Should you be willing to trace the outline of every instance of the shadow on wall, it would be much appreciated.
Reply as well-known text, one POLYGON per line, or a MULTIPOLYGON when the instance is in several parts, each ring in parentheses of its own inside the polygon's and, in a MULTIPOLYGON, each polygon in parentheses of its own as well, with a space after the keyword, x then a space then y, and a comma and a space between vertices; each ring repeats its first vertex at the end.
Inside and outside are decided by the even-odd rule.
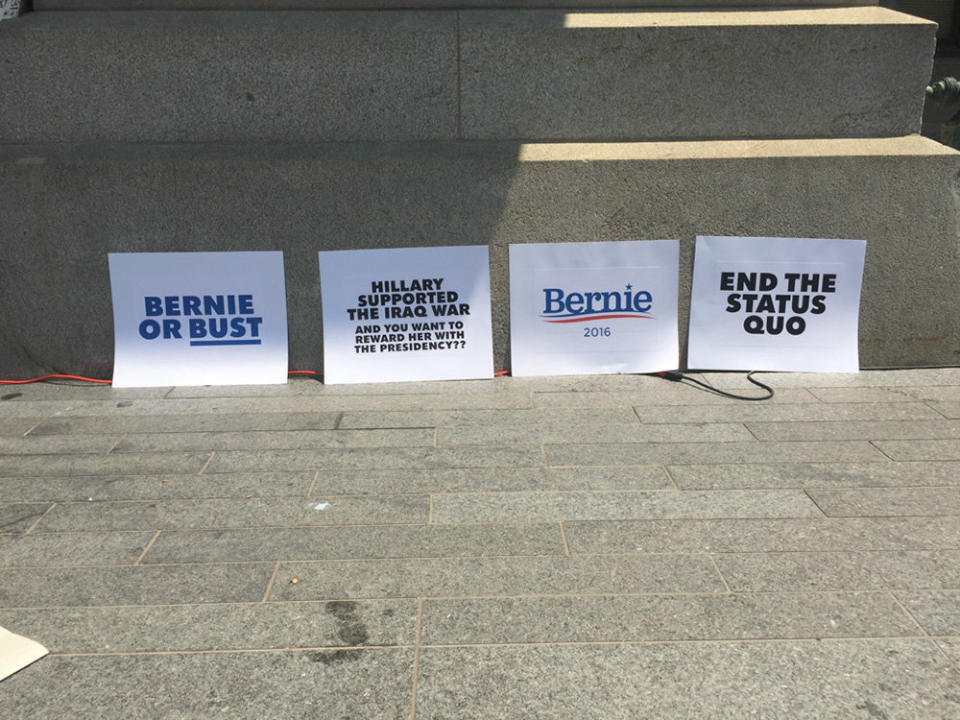
MULTIPOLYGON (((952 158, 917 157, 912 144, 887 158, 884 146, 860 140, 782 141, 756 138, 905 136, 914 131, 920 107, 910 76, 883 96, 861 78, 886 57, 914 69, 926 49, 862 33, 853 54, 842 28, 775 27, 770 36, 736 27, 623 27, 596 15, 435 10, 394 12, 188 12, 96 14, 37 11, 0 27, 0 114, 0 234, 7 244, 0 274, 0 362, 4 377, 60 371, 107 377, 112 369, 112 315, 106 257, 108 252, 284 250, 291 368, 321 369, 323 343, 317 250, 488 244, 491 257, 495 366, 509 368, 508 248, 511 243, 663 239, 681 240, 681 329, 685 324, 693 245, 696 234, 860 238, 870 241, 863 302, 915 295, 915 287, 950 286, 954 264, 942 262, 955 238, 952 158), (784 65, 797 69, 788 87, 782 82, 784 65), (676 52, 682 40, 699 52, 676 52), (932 273, 919 282, 912 267, 932 273), (710 142, 664 142, 712 137, 710 142)), ((867 314, 861 319, 863 365, 944 364, 952 304, 936 296, 910 330, 888 326, 904 314, 867 314)))

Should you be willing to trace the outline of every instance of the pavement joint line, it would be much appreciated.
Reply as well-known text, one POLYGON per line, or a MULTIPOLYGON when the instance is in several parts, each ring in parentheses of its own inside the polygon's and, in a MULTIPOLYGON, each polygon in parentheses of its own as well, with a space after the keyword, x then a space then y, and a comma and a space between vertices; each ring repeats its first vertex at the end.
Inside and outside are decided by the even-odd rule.
MULTIPOLYGON (((893 590, 888 591, 890 596, 902 611, 916 626, 924 636, 929 637, 931 636, 917 619, 913 613, 908 609, 893 590)), ((910 592, 910 590, 897 590, 900 592, 910 592)))
POLYGON ((950 665, 954 667, 960 673, 960 659, 955 659, 945 651, 940 642, 942 640, 960 641, 960 637, 954 636, 938 636, 930 638, 933 643, 936 647, 940 654, 945 655, 950 665))
POLYGON ((47 657, 103 657, 126 656, 158 656, 181 655, 205 655, 268 653, 330 651, 349 651, 413 649, 414 645, 406 644, 391 645, 337 646, 322 645, 318 646, 287 647, 245 648, 215 649, 177 650, 162 651, 158 650, 140 651, 121 651, 97 653, 93 652, 83 653, 59 653, 51 652, 47 657))
POLYGON ((675 479, 669 469, 668 465, 664 464, 659 465, 670 482, 675 490, 675 491, 680 492, 681 490, 675 479))
POLYGON ((763 442, 762 438, 758 437, 755 433, 750 426, 750 423, 746 422, 742 422, 740 423, 736 423, 744 428, 755 440, 759 442, 763 442))
POLYGON ((823 642, 842 643, 892 641, 906 641, 929 640, 923 636, 902 635, 876 636, 831 636, 739 638, 699 639, 614 640, 610 641, 550 641, 528 642, 423 644, 426 649, 459 648, 540 647, 545 646, 577 647, 588 646, 644 646, 677 645, 754 644, 759 643, 768 644, 801 642, 810 644, 823 642))
POLYGON ((410 720, 415 720, 416 712, 416 705, 419 674, 419 664, 422 636, 423 598, 417 598, 418 603, 416 621, 414 659, 412 671, 412 686, 411 699, 410 720))
POLYGON ((216 454, 216 451, 211 451, 206 461, 197 474, 198 476, 203 474, 212 461, 216 454))
MULTIPOLYGON (((488 594, 468 595, 402 595, 363 597, 349 596, 319 596, 314 598, 285 600, 271 599, 264 601, 219 601, 201 602, 98 605, 35 605, 21 606, 15 605, 3 606, 3 610, 53 611, 66 610, 102 610, 148 608, 177 608, 231 606, 249 606, 297 604, 323 604, 329 602, 343 602, 372 603, 417 600, 421 599, 427 602, 519 600, 553 600, 580 599, 589 600, 607 598, 622 599, 669 598, 708 598, 719 599, 769 595, 784 596, 831 595, 853 596, 858 595, 880 595, 889 594, 888 590, 866 589, 862 590, 749 591, 651 592, 615 593, 611 592, 597 593, 488 594)), ((937 636, 934 638, 960 639, 956 636, 937 636)))
MULTIPOLYGON (((804 494, 809 500, 820 512, 824 517, 834 517, 827 513, 810 493, 810 489, 804 489, 803 492, 804 494)), ((863 517, 858 515, 857 517, 863 517)))
POLYGON ((727 594, 733 594, 733 591, 724 575, 720 569, 712 553, 706 553, 723 584, 726 589, 727 594))
MULTIPOLYGON (((308 488, 306 496, 307 499, 311 498, 316 487, 320 476, 321 470, 317 469, 314 474, 313 478, 308 488)), ((207 477, 210 477, 215 474, 208 474, 207 477)))
MULTIPOLYGON (((696 645, 741 645, 794 643, 799 642, 807 644, 822 643, 847 644, 851 643, 928 640, 927 638, 907 635, 882 636, 788 637, 698 639, 674 639, 595 641, 562 641, 437 644, 424 644, 419 647, 429 649, 515 648, 536 647, 606 647, 629 646, 696 645)), ((356 652, 371 651, 416 650, 416 646, 408 644, 392 645, 276 647, 156 651, 121 651, 97 653, 49 653, 49 658, 88 657, 144 656, 251 654, 260 653, 303 653, 319 651, 345 651, 356 652)))
POLYGON ((279 561, 275 564, 273 572, 270 577, 268 581, 264 595, 260 603, 266 603, 269 597, 276 578, 279 572, 281 562, 279 561))
POLYGON ((333 430, 340 430, 341 426, 345 413, 345 411, 340 411, 337 416, 334 423, 333 430))
POLYGON ((143 551, 133 565, 139 566, 146 555, 152 547, 154 543, 161 534, 161 530, 157 530, 147 544, 143 551))
POLYGON ((25 432, 21 436, 25 438, 34 430, 50 418, 46 417, 38 421, 25 432))
POLYGON ((428 515, 427 524, 432 525, 434 521, 433 519, 434 513, 434 502, 433 493, 428 496, 429 507, 428 505, 428 515))
MULTIPOLYGON (((114 451, 126 437, 126 433, 121 433, 119 437, 115 443, 107 450, 106 455, 115 454, 114 451)), ((72 437, 71 435, 67 437, 72 437)))
MULTIPOLYGON (((960 663, 956 662, 930 634, 923 626, 915 616, 906 606, 897 595, 895 591, 889 591, 890 596, 906 615, 929 640, 932 645, 947 662, 960 670, 960 663)), ((910 592, 910 590, 899 590, 896 592, 910 592)))
POLYGON ((567 540, 563 521, 561 519, 558 523, 565 555, 569 557, 571 556, 570 549, 567 540))
POLYGON ((922 403, 936 413, 944 418, 949 420, 951 419, 956 420, 956 418, 951 418, 932 404, 939 401, 922 401, 922 403))
POLYGON ((869 443, 875 448, 883 455, 893 462, 897 461, 892 457, 880 447, 876 443, 880 441, 870 440, 869 443))
POLYGON ((37 526, 52 510, 57 504, 57 502, 52 502, 49 506, 31 525, 32 526, 23 533, 23 537, 31 534, 31 533, 37 526))

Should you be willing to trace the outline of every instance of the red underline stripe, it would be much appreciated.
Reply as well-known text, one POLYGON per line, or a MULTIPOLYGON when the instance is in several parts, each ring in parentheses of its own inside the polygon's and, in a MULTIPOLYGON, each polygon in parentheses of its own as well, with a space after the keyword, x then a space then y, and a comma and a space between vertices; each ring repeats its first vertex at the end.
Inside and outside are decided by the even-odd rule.
POLYGON ((564 323, 583 322, 599 320, 624 318, 641 319, 653 319, 653 316, 626 314, 611 314, 607 315, 598 315, 565 319, 547 320, 547 322, 554 323, 564 323))

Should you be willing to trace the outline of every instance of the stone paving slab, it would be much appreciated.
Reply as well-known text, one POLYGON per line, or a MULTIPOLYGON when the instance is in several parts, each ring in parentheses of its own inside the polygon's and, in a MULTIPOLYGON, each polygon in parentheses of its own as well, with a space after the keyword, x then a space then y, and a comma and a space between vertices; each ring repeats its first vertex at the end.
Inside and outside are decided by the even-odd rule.
MULTIPOLYGON (((920 387, 951 386, 960 384, 960 368, 924 368, 907 371, 899 370, 872 370, 855 373, 821 373, 761 372, 754 375, 756 379, 779 388, 880 387, 920 387)), ((747 380, 745 373, 731 372, 702 373, 703 378, 715 387, 726 389, 748 389, 756 387, 747 380)))
POLYGON ((756 422, 746 423, 749 430, 760 441, 853 440, 869 440, 960 439, 960 421, 911 419, 898 421, 867 421, 785 422, 770 423, 756 422))
POLYGON ((430 498, 414 496, 328 498, 322 502, 304 499, 174 499, 151 502, 124 501, 59 503, 40 521, 34 533, 90 530, 118 530, 277 527, 294 527, 407 523, 426 523, 429 518, 430 498))
MULTIPOLYGON (((544 449, 548 466, 648 464, 658 462, 669 464, 701 464, 707 462, 718 464, 738 464, 792 462, 859 462, 884 460, 884 455, 869 443, 861 441, 823 442, 752 442, 655 443, 580 444, 574 445, 546 444, 544 449)), ((920 459, 912 457, 904 459, 920 459)))
POLYGON ((750 423, 777 422, 788 424, 796 422, 825 422, 903 420, 943 420, 943 415, 928 404, 917 402, 887 403, 831 404, 813 402, 789 404, 772 404, 762 403, 660 406, 640 405, 635 407, 636 413, 643 424, 673 423, 742 422, 750 423))
POLYGON ((148 532, 86 532, 68 533, 54 536, 47 534, 13 535, 0 536, 0 568, 24 566, 55 566, 68 567, 86 565, 118 565, 135 563, 147 547, 154 534, 152 530, 148 532))
POLYGON ((473 719, 519 717, 538 720, 562 716, 591 720, 654 717, 676 720, 710 718, 742 719, 745 712, 764 718, 885 718, 889 720, 950 720, 960 711, 960 697, 955 693, 960 674, 929 641, 887 639, 717 643, 661 643, 648 645, 425 648, 421 653, 416 718, 434 720, 455 716, 467 706, 473 719))
POLYGON ((224 413, 223 414, 159 415, 122 417, 56 417, 45 419, 30 431, 30 436, 67 434, 71 435, 131 433, 179 433, 318 430, 333 430, 340 413, 241 414, 224 413))
POLYGON ((540 492, 532 493, 467 494, 438 495, 433 498, 433 523, 499 522, 602 519, 678 518, 819 517, 823 514, 806 495, 799 491, 734 491, 576 493, 559 493, 540 492))
POLYGON ((960 486, 960 462, 881 462, 863 463, 796 463, 735 465, 678 465, 667 468, 679 488, 683 490, 712 489, 856 487, 919 487, 960 486))
MULTIPOLYGON (((956 454, 960 369, 839 376, 766 374, 778 391, 773 402, 743 403, 649 376, 598 376, 331 387, 301 378, 286 386, 114 390, 104 387, 22 386, 1 395, 0 432, 0 624, 47 643, 53 654, 0 685, 0 717, 337 717, 665 717, 954 718, 960 677, 960 459, 956 454), (433 447, 434 441, 480 443, 433 447)), ((742 374, 709 375, 710 382, 740 390, 742 374)))
POLYGON ((752 441, 756 438, 740 423, 717 423, 642 425, 637 422, 625 425, 595 424, 568 424, 557 426, 546 426, 539 424, 528 424, 524 426, 503 426, 499 424, 441 427, 437 434, 437 445, 442 446, 510 444, 515 443, 564 443, 575 437, 578 443, 632 443, 643 442, 676 443, 752 441))
MULTIPOLYGON (((244 398, 229 397, 206 400, 192 399, 162 399, 106 400, 76 400, 65 405, 50 400, 51 410, 58 410, 57 415, 63 417, 130 417, 164 415, 186 415, 233 414, 245 412, 251 403, 250 399, 244 398)), ((35 405, 40 405, 45 401, 35 401, 35 405)))
POLYGON ((378 395, 327 395, 291 398, 277 397, 264 397, 247 400, 246 410, 253 413, 320 412, 362 412, 486 409, 515 409, 532 407, 531 393, 514 391, 497 393, 482 392, 457 394, 450 393, 378 395))
POLYGON ((885 516, 894 517, 943 515, 950 516, 960 516, 960 488, 898 488, 868 489, 816 489, 807 491, 810 497, 826 515, 834 517, 867 516, 885 516))
POLYGON ((0 607, 110 606, 115 605, 163 605, 185 603, 258 602, 262 600, 275 567, 269 563, 244 564, 110 567, 35 568, 0 571, 0 607))
MULTIPOLYGON (((702 389, 678 383, 671 383, 658 386, 654 389, 639 392, 635 391, 559 392, 534 392, 532 398, 532 406, 536 408, 549 409, 572 408, 616 408, 625 406, 698 405, 714 405, 737 404, 743 402, 719 396, 702 389)), ((774 404, 815 403, 818 399, 806 389, 786 389, 777 392, 773 398, 766 402, 774 404)), ((908 402, 911 398, 901 397, 902 401, 908 402)), ((758 389, 757 395, 764 394, 758 389)))
POLYGON ((652 465, 610 467, 594 466, 563 468, 515 467, 491 468, 467 468, 416 470, 403 469, 350 471, 320 471, 312 494, 401 493, 437 493, 474 492, 586 490, 665 490, 676 489, 662 466, 652 465))
POLYGON ((812 396, 823 402, 832 404, 855 403, 881 403, 914 402, 925 399, 910 392, 911 388, 865 387, 855 388, 810 388, 809 391, 812 396))
POLYGON ((425 526, 349 526, 337 528, 274 528, 243 530, 197 531, 163 531, 144 558, 143 563, 188 563, 296 560, 322 560, 372 558, 492 556, 511 555, 550 555, 563 553, 563 541, 559 524, 535 525, 425 526))
MULTIPOLYGON (((576 424, 580 427, 591 427, 595 425, 629 425, 641 422, 631 407, 618 408, 545 410, 539 409, 459 410, 392 411, 376 412, 344 412, 339 427, 343 429, 361 428, 448 427, 461 426, 488 427, 492 424, 498 427, 523 429, 535 424, 541 427, 560 429, 576 424)), ((930 411, 932 416, 939 417, 937 413, 930 411)))
POLYGON ((733 591, 772 591, 778 589, 813 590, 908 589, 960 589, 960 551, 872 551, 867 552, 795 553, 754 553, 718 554, 714 556, 721 572, 733 591))
POLYGON ((43 420, 43 418, 37 417, 0 417, 0 435, 5 436, 13 436, 15 437, 22 436, 43 420))
POLYGON ((36 436, 30 435, 26 437, 0 437, 0 456, 23 455, 93 454, 105 454, 109 452, 120 442, 122 435, 99 435, 94 437, 78 436, 36 436))
POLYGON ((434 446, 436 438, 434 429, 394 429, 384 430, 363 430, 273 431, 174 433, 146 434, 128 434, 113 447, 112 453, 195 451, 215 451, 277 449, 304 450, 315 449, 362 447, 401 447, 434 446))
POLYGON ((422 642, 426 645, 577 642, 616 642, 811 638, 919 636, 917 625, 888 593, 756 593, 712 596, 610 596, 546 598, 498 598, 431 600, 424 601, 422 642))
POLYGON ((55 653, 101 653, 292 648, 414 645, 418 607, 415 600, 355 601, 279 603, 250 603, 162 606, 90 607, 43 609, 39 608, 4 610, 1 616, 5 627, 15 627, 19 633, 36 640, 55 653))
POLYGON ((897 461, 912 461, 929 460, 952 461, 960 460, 960 441, 954 440, 928 440, 879 440, 873 442, 884 454, 897 461))
POLYGON ((960 419, 960 401, 955 401, 941 402, 931 401, 927 404, 937 412, 950 419, 960 419))
POLYGON ((283 473, 226 473, 216 474, 101 476, 64 476, 0 478, 0 496, 15 501, 56 500, 62 501, 145 500, 180 498, 245 498, 249 495, 255 497, 306 497, 317 473, 310 471, 283 473))
POLYGON ((854 550, 946 549, 960 550, 960 517, 919 517, 915 518, 872 518, 672 520, 578 521, 564 522, 565 536, 571 552, 577 554, 640 552, 656 552, 668 548, 675 552, 720 552, 725 553, 854 550))
POLYGON ((16 533, 27 532, 52 506, 48 503, 39 503, 35 504, 25 503, 0 505, 0 532, 7 533, 16 533))
POLYGON ((240 720, 282 717, 290 720, 323 717, 408 720, 411 706, 413 649, 386 649, 155 655, 73 656, 51 657, 28 668, 4 682, 0 700, 0 717, 99 719, 122 717, 131 720, 154 720, 159 717, 176 718, 230 717, 240 720))
POLYGON ((114 455, 106 455, 0 456, 0 477, 119 475, 199 473, 210 459, 210 453, 149 453, 114 455))
POLYGON ((897 591, 895 595, 926 632, 931 635, 940 636, 960 636, 960 592, 911 592, 897 591))
POLYGON ((453 467, 472 468, 543 466, 543 456, 540 446, 533 445, 507 447, 427 448, 353 448, 306 451, 218 451, 205 471, 214 472, 289 471, 331 469, 369 469, 392 468, 440 469, 453 467))
POLYGON ((609 593, 720 593, 726 589, 709 557, 702 555, 661 555, 576 558, 558 556, 547 557, 386 560, 344 563, 282 563, 271 591, 270 600, 334 599, 359 597, 441 597, 503 595, 609 593))
POLYGON ((124 388, 114 388, 109 385, 62 381, 40 382, 0 388, 0 398, 4 412, 11 405, 28 401, 46 400, 59 402, 81 400, 112 400, 116 402, 124 400, 149 399, 161 399, 168 396, 174 388, 168 387, 124 388))

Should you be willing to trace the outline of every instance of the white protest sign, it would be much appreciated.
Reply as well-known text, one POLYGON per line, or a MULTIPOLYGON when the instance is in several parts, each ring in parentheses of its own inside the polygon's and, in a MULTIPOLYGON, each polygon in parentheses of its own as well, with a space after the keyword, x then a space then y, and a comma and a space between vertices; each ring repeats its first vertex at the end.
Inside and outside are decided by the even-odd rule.
POLYGON ((866 241, 858 240, 729 237, 697 237, 693 278, 688 359, 689 368, 725 370, 760 370, 814 372, 858 372, 858 317, 866 241))
POLYGON ((259 252, 110 253, 109 262, 114 314, 115 352, 113 383, 115 387, 187 385, 275 384, 287 383, 288 357, 286 303, 282 252, 259 252))
POLYGON ((493 377, 492 342, 488 255, 486 246, 465 246, 319 252, 324 336, 324 382, 328 384, 486 378, 493 377))
POLYGON ((515 376, 652 372, 677 368, 679 360, 678 339, 678 240, 580 243, 510 245, 511 372, 515 376))

